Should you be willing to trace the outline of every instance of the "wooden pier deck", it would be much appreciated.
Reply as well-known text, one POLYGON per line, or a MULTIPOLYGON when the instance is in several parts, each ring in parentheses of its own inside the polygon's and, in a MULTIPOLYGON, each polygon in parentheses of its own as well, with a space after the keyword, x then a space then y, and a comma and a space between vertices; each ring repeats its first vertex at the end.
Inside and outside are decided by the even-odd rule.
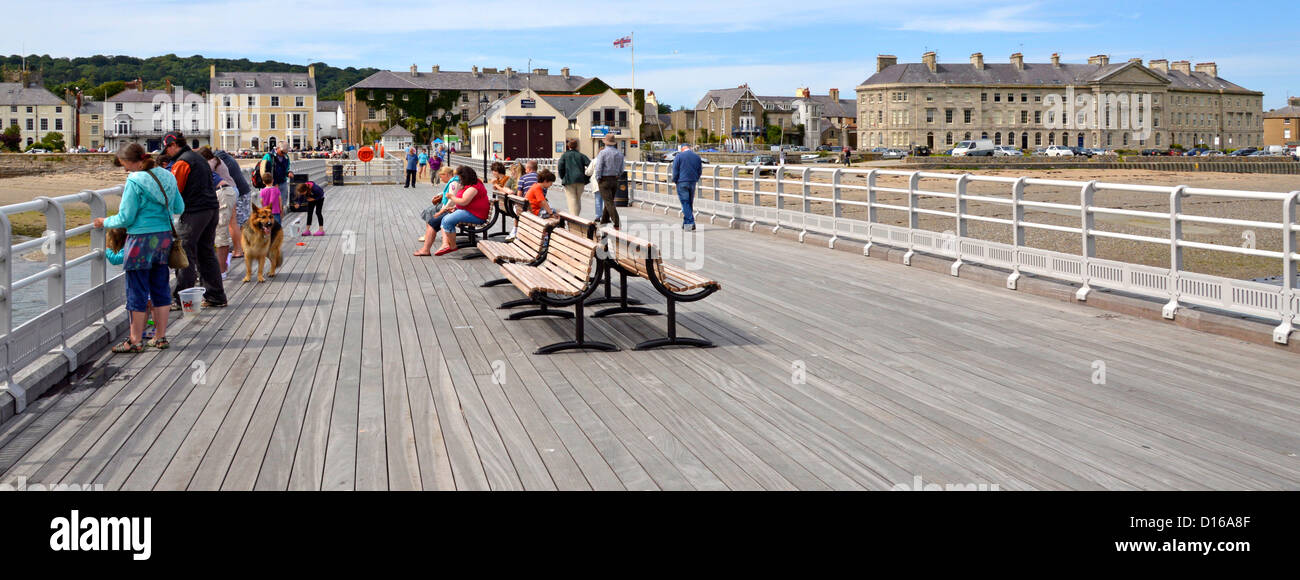
MULTIPOLYGON (((520 296, 513 287, 479 288, 478 284, 499 274, 489 262, 411 256, 429 189, 353 185, 328 192, 328 236, 286 240, 286 263, 268 284, 244 283, 238 261, 227 284, 231 304, 173 325, 171 350, 102 357, 89 374, 41 398, 0 428, 0 482, 103 484, 109 490, 673 489, 886 490, 900 483, 988 483, 1011 489, 1298 489, 1300 482, 1300 360, 1286 352, 1146 320, 1119 316, 777 238, 702 224, 698 233, 704 272, 724 283, 721 293, 678 309, 683 332, 711 338, 718 348, 634 352, 632 344, 663 334, 664 316, 588 319, 588 337, 624 346, 619 353, 579 352, 536 357, 534 348, 572 335, 572 321, 535 319, 510 322, 496 304, 520 296), (1094 361, 1105 362, 1106 383, 1094 385, 1094 361), (344 230, 355 232, 355 254, 343 252, 344 230)), ((661 308, 663 302, 644 280, 633 280, 631 294, 661 308)), ((675 219, 629 208, 624 218, 636 223, 675 219)))

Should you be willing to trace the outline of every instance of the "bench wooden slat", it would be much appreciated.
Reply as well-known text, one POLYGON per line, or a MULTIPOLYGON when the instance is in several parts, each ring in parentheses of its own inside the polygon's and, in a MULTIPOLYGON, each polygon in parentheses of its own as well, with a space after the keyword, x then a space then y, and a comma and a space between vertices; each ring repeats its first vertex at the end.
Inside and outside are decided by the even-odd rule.
POLYGON ((506 278, 522 291, 530 296, 542 293, 569 296, 580 294, 586 286, 591 275, 597 244, 564 230, 556 229, 550 233, 546 260, 536 267, 515 263, 502 264, 502 270, 506 278))

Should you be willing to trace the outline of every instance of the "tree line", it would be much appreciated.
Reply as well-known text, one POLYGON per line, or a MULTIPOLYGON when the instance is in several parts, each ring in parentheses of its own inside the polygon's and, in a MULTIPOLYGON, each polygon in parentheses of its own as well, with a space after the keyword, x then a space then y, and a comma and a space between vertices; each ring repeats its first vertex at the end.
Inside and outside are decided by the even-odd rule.
MULTIPOLYGON (((307 66, 273 61, 251 61, 247 59, 224 59, 206 58, 200 55, 181 57, 174 54, 146 58, 100 55, 72 58, 31 55, 26 57, 27 69, 40 71, 45 88, 61 97, 67 89, 77 88, 101 101, 125 89, 124 83, 138 78, 144 80, 146 89, 163 89, 168 81, 194 92, 207 92, 209 85, 210 66, 215 64, 218 71, 265 72, 307 72, 307 66)), ((374 68, 333 67, 322 62, 314 63, 318 98, 325 100, 341 100, 345 89, 378 71, 374 68)), ((0 68, 17 69, 24 65, 21 55, 0 56, 0 68)))

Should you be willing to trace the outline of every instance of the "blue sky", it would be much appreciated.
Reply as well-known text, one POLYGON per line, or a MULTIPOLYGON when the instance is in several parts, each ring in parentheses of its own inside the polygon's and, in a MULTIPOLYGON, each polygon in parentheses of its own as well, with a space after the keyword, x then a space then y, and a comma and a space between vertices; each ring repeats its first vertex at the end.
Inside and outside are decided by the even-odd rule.
POLYGON ((478 0, 473 2, 400 2, 373 0, 359 2, 238 0, 220 3, 142 1, 123 8, 101 2, 28 2, 6 8, 20 23, 0 40, 0 52, 84 56, 98 53, 149 56, 169 53, 296 62, 324 61, 336 66, 371 66, 405 71, 412 63, 424 70, 437 63, 445 70, 467 70, 472 66, 527 68, 571 68, 574 75, 596 76, 623 87, 632 82, 630 50, 613 48, 613 39, 635 32, 636 87, 654 90, 662 103, 692 106, 706 90, 749 84, 761 95, 791 94, 803 85, 820 94, 835 86, 846 96, 873 71, 878 53, 896 54, 902 62, 918 62, 925 50, 936 50, 941 62, 968 62, 971 52, 982 52, 987 62, 1006 62, 1012 52, 1022 52, 1029 62, 1046 62, 1054 51, 1068 62, 1085 62, 1089 55, 1108 53, 1114 61, 1135 58, 1217 62, 1221 77, 1265 94, 1265 109, 1284 105, 1287 95, 1300 95, 1300 38, 1290 35, 1300 17, 1300 3, 1156 2, 927 1, 825 0, 809 3, 786 0, 713 1, 655 0, 651 2, 478 0))

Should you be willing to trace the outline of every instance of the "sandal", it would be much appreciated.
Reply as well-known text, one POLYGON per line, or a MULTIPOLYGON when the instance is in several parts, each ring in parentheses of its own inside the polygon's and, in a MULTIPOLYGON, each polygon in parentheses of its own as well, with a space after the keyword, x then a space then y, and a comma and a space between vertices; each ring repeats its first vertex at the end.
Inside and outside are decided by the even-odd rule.
POLYGON ((110 352, 117 353, 140 353, 145 351, 145 345, 143 341, 139 343, 131 343, 129 339, 112 348, 110 352))
POLYGON ((169 348, 169 341, 165 338, 155 338, 145 343, 145 346, 155 348, 159 350, 165 350, 169 348))
POLYGON ((448 253, 453 252, 461 248, 458 247, 446 247, 441 249, 440 249, 433 254, 436 256, 441 256, 448 253))

